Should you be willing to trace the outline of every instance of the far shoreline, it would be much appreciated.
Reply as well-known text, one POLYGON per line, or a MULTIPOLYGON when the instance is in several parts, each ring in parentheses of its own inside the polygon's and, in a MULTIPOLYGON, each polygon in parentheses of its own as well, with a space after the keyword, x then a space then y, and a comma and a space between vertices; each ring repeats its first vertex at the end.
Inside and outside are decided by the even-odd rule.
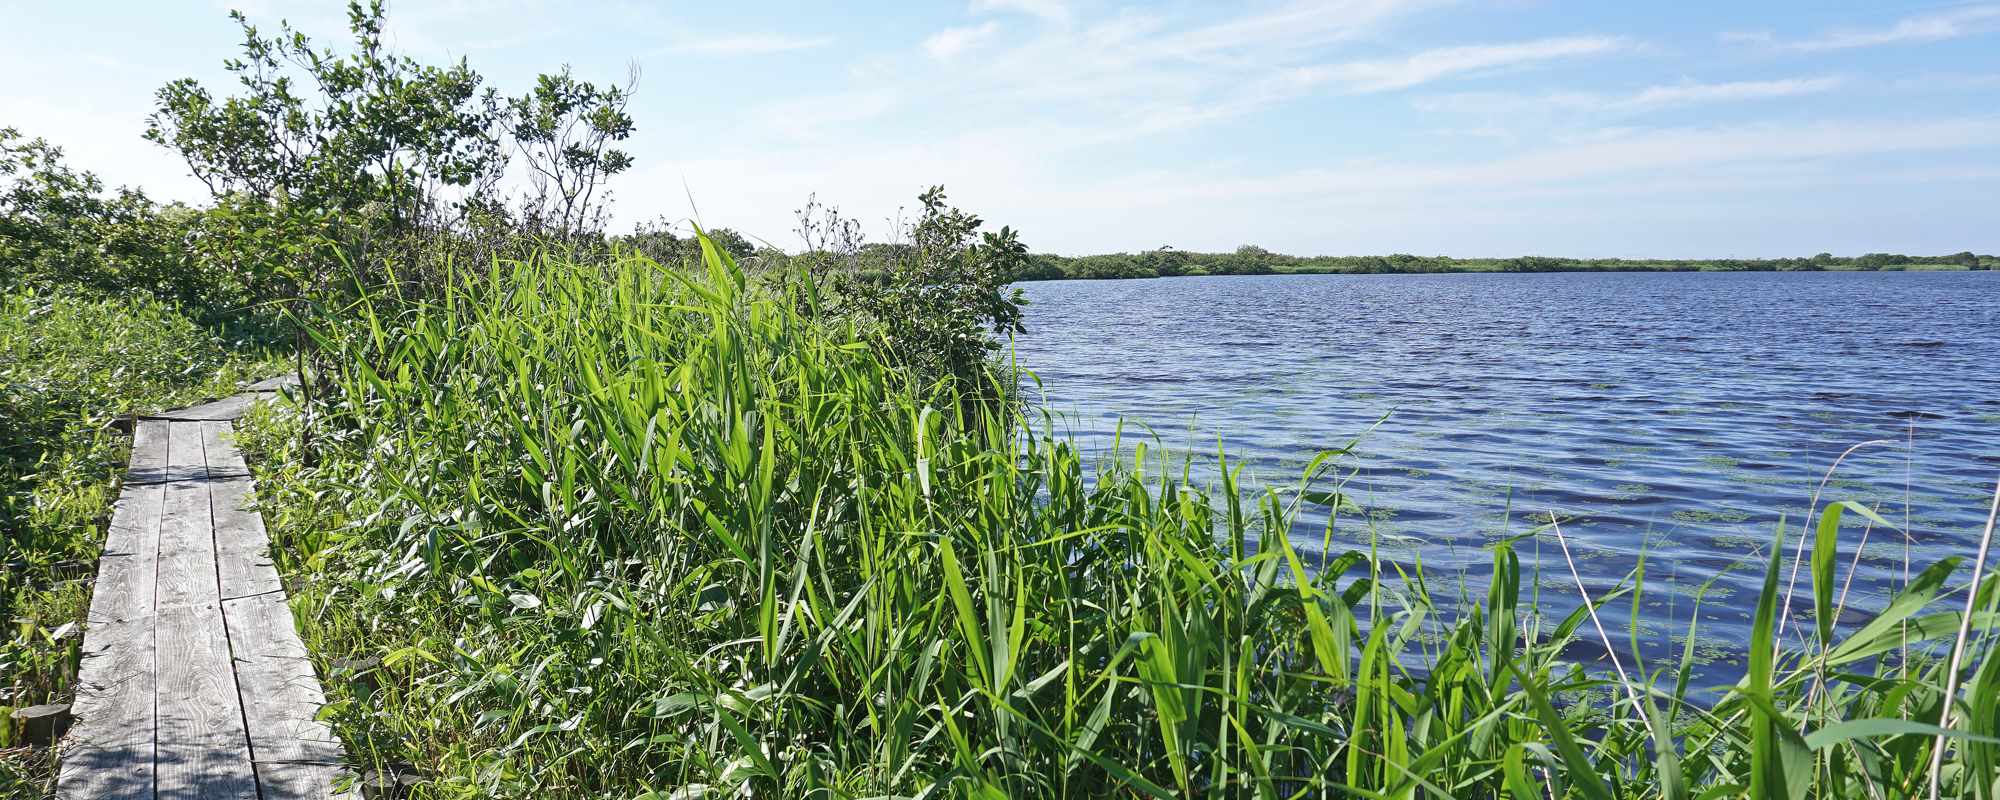
POLYGON ((1701 264, 1667 266, 1599 266, 1565 265, 1534 269, 1513 269, 1484 266, 1418 269, 1269 268, 1214 272, 1199 270, 1149 274, 1136 270, 1122 270, 1105 274, 1082 274, 1052 273, 1031 269, 1014 279, 1013 283, 1030 283, 1091 280, 1137 280, 1212 277, 1263 277, 1345 275, 1511 275, 1546 274, 1671 273, 1947 273, 2000 271, 2000 265, 1984 264, 1977 266, 1950 264, 1898 264, 1881 267, 1834 266, 1819 269, 1740 267, 1725 268, 1701 264))

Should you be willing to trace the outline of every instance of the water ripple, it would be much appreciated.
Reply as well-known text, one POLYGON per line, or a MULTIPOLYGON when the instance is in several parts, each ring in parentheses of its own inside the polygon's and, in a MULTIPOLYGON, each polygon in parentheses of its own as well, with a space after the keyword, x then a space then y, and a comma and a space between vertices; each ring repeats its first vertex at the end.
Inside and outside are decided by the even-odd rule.
MULTIPOLYGON (((1390 557, 1437 574, 1462 571, 1476 598, 1489 542, 1559 516, 1589 584, 1608 589, 1648 553, 1649 588, 1641 623, 1678 634, 1688 622, 1693 588, 1745 559, 1763 559, 1780 515, 1795 526, 1833 458, 1857 442, 1887 438, 1897 445, 1862 449, 1847 459, 1825 496, 1870 504, 1912 531, 1872 531, 1854 589, 1858 604, 1877 608, 1902 572, 1905 546, 1918 562, 1970 549, 2000 464, 2000 273, 1611 274, 1231 277, 1027 283, 1029 333, 1018 341, 1020 362, 1038 372, 1061 429, 1079 437, 1087 453, 1106 453, 1122 415, 1126 442, 1156 434, 1161 446, 1194 459, 1197 479, 1214 480, 1207 458, 1219 440, 1266 485, 1288 485, 1315 451, 1343 445, 1388 416, 1366 439, 1347 488, 1363 509, 1341 516, 1331 546, 1337 552, 1375 536, 1390 557)), ((1741 640, 1747 633, 1749 603, 1716 599, 1755 593, 1758 567, 1753 563, 1722 576, 1702 613, 1702 636, 1741 640)), ((1318 557, 1328 520, 1308 513, 1292 531, 1299 549, 1318 557)), ((1541 564, 1543 582, 1567 576, 1559 561, 1541 564)), ((1559 581, 1545 586, 1544 600, 1566 596, 1559 581)), ((1679 647, 1660 634, 1642 649, 1679 647)))

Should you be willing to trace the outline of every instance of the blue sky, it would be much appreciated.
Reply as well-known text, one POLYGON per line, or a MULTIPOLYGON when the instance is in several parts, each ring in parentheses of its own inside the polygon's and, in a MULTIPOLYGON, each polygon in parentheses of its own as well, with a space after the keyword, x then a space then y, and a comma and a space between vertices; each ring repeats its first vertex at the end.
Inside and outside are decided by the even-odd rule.
MULTIPOLYGON (((1074 254, 1151 248, 1228 249, 1247 242, 1286 252, 1690 257, 2000 250, 2000 3, 1867 2, 1673 3, 1399 0, 1112 3, 1083 0, 957 0, 927 4, 451 2, 392 2, 390 36, 400 49, 425 60, 465 57, 503 91, 523 90, 537 73, 569 63, 585 77, 617 79, 638 67, 636 167, 613 184, 620 224, 658 216, 736 227, 779 246, 794 246, 792 213, 811 192, 861 220, 876 239, 926 184, 944 183, 958 205, 1019 229, 1034 249, 1074 254)), ((262 0, 223 4, 107 1, 0 3, 0 122, 65 144, 75 162, 164 198, 203 197, 173 156, 139 139, 155 88, 190 75, 223 90, 222 61, 241 39, 225 12, 235 6, 271 29, 283 17, 324 41, 343 33, 341 4, 262 0)))

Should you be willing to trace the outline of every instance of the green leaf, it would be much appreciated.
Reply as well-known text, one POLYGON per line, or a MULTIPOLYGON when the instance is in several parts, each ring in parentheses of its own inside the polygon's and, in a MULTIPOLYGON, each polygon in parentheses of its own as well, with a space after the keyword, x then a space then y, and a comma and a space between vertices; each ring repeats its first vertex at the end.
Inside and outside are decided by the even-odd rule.
POLYGON ((1565 765, 1569 782, 1591 800, 1612 800, 1613 795, 1569 730, 1566 723, 1549 702, 1543 689, 1535 680, 1524 678, 1520 684, 1533 705, 1544 730, 1556 745, 1556 751, 1565 765))
POLYGON ((1823 511, 1820 518, 1811 556, 1815 617, 1818 639, 1822 643, 1831 643, 1835 618, 1833 600, 1835 570, 1838 547, 1838 533, 1844 505, 1835 503, 1823 511))
POLYGON ((1943 736, 1949 738, 2000 745, 2000 737, 1984 736, 1960 730, 1942 728, 1908 719, 1892 718, 1867 718, 1846 721, 1825 727, 1805 737, 1804 742, 1809 749, 1819 751, 1853 740, 1909 735, 1929 737, 1943 736))

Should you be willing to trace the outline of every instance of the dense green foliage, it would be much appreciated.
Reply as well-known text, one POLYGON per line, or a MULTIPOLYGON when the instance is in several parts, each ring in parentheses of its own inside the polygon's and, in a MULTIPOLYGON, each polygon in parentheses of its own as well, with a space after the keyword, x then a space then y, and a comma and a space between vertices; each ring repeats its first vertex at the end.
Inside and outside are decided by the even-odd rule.
POLYGON ((216 196, 247 197, 283 213, 344 216, 343 244, 365 246, 357 237, 396 234, 421 227, 471 230, 502 223, 560 237, 586 235, 602 217, 601 180, 629 168, 632 159, 611 146, 632 134, 632 119, 623 111, 630 90, 577 80, 568 70, 540 76, 535 87, 521 97, 503 98, 464 62, 436 67, 388 51, 383 44, 385 13, 381 0, 347 7, 353 44, 348 52, 319 47, 285 23, 277 36, 266 37, 240 13, 231 14, 243 30, 242 56, 225 62, 243 93, 221 99, 191 78, 163 86, 147 138, 176 150, 216 196), (534 188, 512 206, 497 187, 516 152, 526 164, 534 188))
POLYGON ((826 286, 829 313, 862 321, 881 332, 886 356, 923 379, 956 381, 962 386, 982 384, 986 368, 1002 344, 995 336, 1008 337, 1022 332, 1022 291, 1006 286, 1027 261, 1027 250, 1011 227, 982 233, 983 219, 948 205, 943 187, 932 187, 918 198, 923 211, 895 245, 872 247, 860 245, 852 224, 830 211, 816 220, 810 210, 801 214, 808 247, 800 256, 766 255, 760 265, 766 273, 782 275, 795 270, 804 274, 808 292, 826 286))
POLYGON ((180 206, 159 207, 138 190, 125 188, 109 193, 98 176, 69 167, 60 148, 41 139, 26 139, 14 128, 0 128, 0 292, 27 287, 67 286, 98 294, 145 293, 197 312, 220 316, 247 305, 250 295, 206 248, 214 230, 203 213, 180 206))
MULTIPOLYGON (((326 392, 305 413, 266 416, 252 437, 302 623, 329 680, 330 716, 357 755, 420 774, 419 797, 1716 797, 1918 797, 1936 780, 1945 796, 1990 797, 1996 783, 1994 580, 1986 580, 1967 636, 1950 583, 1966 574, 1956 558, 1923 571, 1871 622, 1839 629, 1842 519, 1891 526, 1862 507, 1838 503, 1813 518, 1808 620, 1777 618, 1790 603, 1777 577, 1795 532, 1780 531, 1769 556, 1747 678, 1699 702, 1688 681, 1692 650, 1677 663, 1646 663, 1604 639, 1620 668, 1583 671, 1560 654, 1580 637, 1605 637, 1589 610, 1546 619, 1523 594, 1522 538, 1562 546, 1559 529, 1527 523, 1496 543, 1484 601, 1433 602, 1434 577, 1360 553, 1307 557, 1283 535, 1303 503, 1341 509, 1346 451, 1321 453, 1291 489, 1190 485, 1178 467, 1151 462, 1143 445, 1124 463, 1090 465, 1033 410, 965 399, 966 386, 915 380, 872 326, 830 314, 804 281, 761 285, 711 246, 704 276, 633 258, 596 266, 541 259, 465 273, 436 299, 367 298, 317 317, 326 392), (1958 703, 1942 770, 1930 764, 1945 699, 1958 703), (1963 684, 1939 655, 1949 652, 1973 671, 1963 684)), ((1326 541, 1348 541, 1360 522, 1334 514, 1326 541)), ((1644 593, 1642 565, 1616 594, 1644 593)))
POLYGON ((380 1, 348 5, 351 40, 344 49, 320 46, 286 24, 268 37, 240 13, 231 15, 243 32, 241 55, 224 63, 237 78, 234 95, 221 96, 193 79, 176 80, 161 88, 145 138, 174 150, 210 189, 215 205, 198 213, 189 251, 242 290, 241 306, 282 310, 308 294, 393 284, 422 291, 450 261, 470 262, 552 246, 579 252, 607 252, 605 181, 630 167, 632 158, 615 147, 634 131, 626 106, 631 86, 601 86, 562 70, 542 76, 521 96, 504 96, 465 62, 433 66, 389 51, 383 40, 386 13, 380 1))
POLYGON ((1423 257, 1406 254, 1382 256, 1296 256, 1277 253, 1247 244, 1229 253, 1188 252, 1166 247, 1134 254, 1125 253, 1071 257, 1036 253, 1014 277, 1018 280, 1106 279, 1222 275, 1442 273, 1461 272, 1754 271, 1922 270, 1927 269, 2000 269, 2000 256, 1964 252, 1943 256, 1913 256, 1875 252, 1856 257, 1838 257, 1825 252, 1809 258, 1749 259, 1595 259, 1530 256, 1511 258, 1479 258, 1423 257))

